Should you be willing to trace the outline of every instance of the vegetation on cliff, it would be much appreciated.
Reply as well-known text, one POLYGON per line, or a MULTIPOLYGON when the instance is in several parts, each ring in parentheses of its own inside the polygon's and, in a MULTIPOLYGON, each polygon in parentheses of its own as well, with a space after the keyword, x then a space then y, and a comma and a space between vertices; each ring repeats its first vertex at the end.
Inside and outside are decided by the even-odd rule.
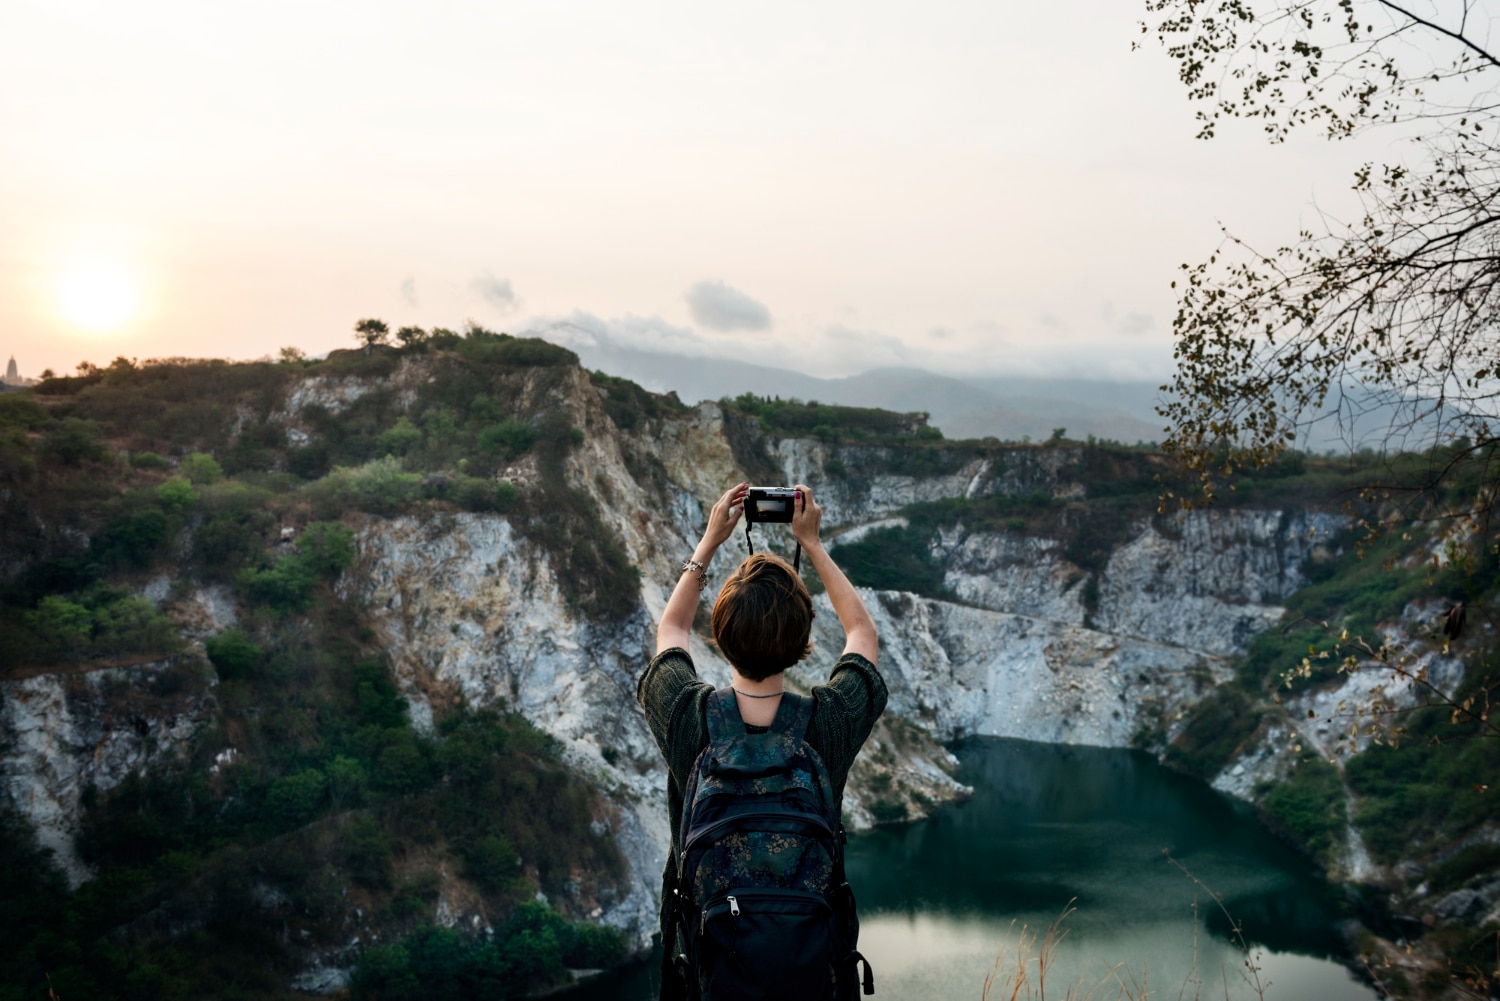
MULTIPOLYGON (((505 996, 558 981, 565 965, 608 965, 625 955, 619 931, 569 920, 533 899, 540 890, 576 914, 609 900, 624 869, 617 847, 601 830, 599 794, 561 763, 551 741, 516 714, 439 705, 436 732, 414 730, 385 655, 359 608, 332 588, 355 557, 348 512, 502 511, 565 570, 558 579, 582 613, 608 618, 634 604, 638 580, 589 497, 567 482, 565 463, 583 436, 561 390, 576 360, 560 348, 476 329, 394 351, 350 352, 316 363, 118 362, 0 398, 0 551, 9 554, 0 585, 0 677, 115 668, 103 691, 128 719, 131 700, 153 699, 201 722, 195 737, 109 791, 87 790, 77 852, 94 876, 74 891, 9 804, 0 809, 0 927, 5 999, 44 995, 49 983, 64 998, 280 997, 308 954, 351 957, 350 935, 373 932, 390 945, 366 952, 353 987, 358 997, 413 997, 412 976, 426 997, 467 997, 475 976, 505 996), (230 589, 240 613, 236 626, 204 636, 201 657, 165 607, 212 585, 230 589), (288 411, 289 387, 349 376, 364 390, 339 414, 316 402, 288 411), (488 916, 493 931, 477 946, 429 923, 442 898, 488 916), (424 378, 397 387, 400 364, 419 355, 424 378), (530 477, 504 478, 506 464, 531 463, 530 477), (398 394, 415 391, 416 406, 398 406, 398 394), (313 433, 288 434, 289 417, 313 433), (156 580, 156 601, 141 595, 156 580)), ((671 406, 618 381, 608 385, 615 418, 629 421, 671 406)))

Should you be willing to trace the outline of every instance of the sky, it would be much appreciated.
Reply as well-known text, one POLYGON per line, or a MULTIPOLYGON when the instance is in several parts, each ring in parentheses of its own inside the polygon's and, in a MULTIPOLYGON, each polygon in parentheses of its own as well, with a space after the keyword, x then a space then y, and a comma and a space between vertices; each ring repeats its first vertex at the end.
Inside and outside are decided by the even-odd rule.
POLYGON ((1170 372, 1175 269, 1211 254, 1224 226, 1266 248, 1286 241, 1317 212, 1352 214, 1349 174, 1362 159, 1388 155, 1390 141, 1332 145, 1310 136, 1273 148, 1248 124, 1203 143, 1171 62, 1139 27, 1145 4, 1128 1, 726 4, 646 2, 263 2, 255 4, 0 0, 0 358, 14 354, 24 375, 129 357, 263 357, 291 345, 312 355, 354 346, 357 319, 461 329, 466 322, 563 341, 595 335, 650 350, 742 359, 832 377, 895 364, 946 372, 1160 379, 1170 372))

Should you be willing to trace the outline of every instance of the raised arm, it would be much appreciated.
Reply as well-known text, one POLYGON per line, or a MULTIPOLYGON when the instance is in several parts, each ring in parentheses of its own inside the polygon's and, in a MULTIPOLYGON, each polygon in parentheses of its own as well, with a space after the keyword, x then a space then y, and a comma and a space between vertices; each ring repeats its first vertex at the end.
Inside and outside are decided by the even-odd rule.
POLYGON ((819 537, 821 510, 814 499, 810 488, 803 484, 797 484, 799 494, 792 520, 793 534, 817 571, 846 635, 846 644, 843 652, 861 654, 873 664, 877 663, 879 646, 876 626, 857 592, 824 548, 819 537))
POLYGON ((700 598, 700 573, 704 573, 718 549, 732 534, 741 514, 748 483, 742 482, 729 489, 712 507, 704 534, 693 553, 691 560, 702 565, 703 570, 699 572, 688 570, 681 573, 664 611, 657 632, 657 653, 675 647, 687 649, 693 622, 700 598))

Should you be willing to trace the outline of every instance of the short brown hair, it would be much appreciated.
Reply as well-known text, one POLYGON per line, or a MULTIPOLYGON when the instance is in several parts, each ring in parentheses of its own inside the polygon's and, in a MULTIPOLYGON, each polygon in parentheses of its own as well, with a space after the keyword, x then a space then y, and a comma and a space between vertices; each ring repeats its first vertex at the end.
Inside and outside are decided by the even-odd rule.
POLYGON ((743 677, 756 682, 782 671, 804 658, 811 651, 810 634, 814 613, 810 594, 797 572, 786 561, 772 554, 759 553, 748 556, 725 582, 712 611, 712 629, 719 648, 743 677))

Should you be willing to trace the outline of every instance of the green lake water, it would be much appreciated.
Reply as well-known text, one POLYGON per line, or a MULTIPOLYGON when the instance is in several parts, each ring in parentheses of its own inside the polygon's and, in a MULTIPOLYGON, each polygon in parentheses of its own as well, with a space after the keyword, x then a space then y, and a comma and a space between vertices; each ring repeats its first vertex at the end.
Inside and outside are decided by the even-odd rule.
MULTIPOLYGON (((1364 1001, 1377 995, 1344 967, 1337 925, 1348 918, 1339 889, 1327 886, 1315 868, 1265 831, 1247 809, 1199 782, 1172 773, 1138 752, 980 738, 959 747, 960 779, 975 788, 972 798, 914 824, 862 833, 851 839, 847 868, 861 906, 861 949, 874 965, 878 998, 976 999, 999 956, 1004 974, 1020 935, 1043 931, 1073 902, 1047 983, 1047 996, 1061 999, 1070 983, 1093 989, 1095 998, 1116 998, 1119 983, 1147 987, 1154 998, 1256 998, 1245 969, 1246 957, 1229 940, 1229 922, 1205 888, 1215 892, 1243 931, 1267 1001, 1364 1001), (1168 861, 1164 851, 1188 869, 1203 888, 1168 861)), ((644 1001, 655 997, 656 966, 651 962, 601 978, 567 995, 570 999, 644 1001)))

